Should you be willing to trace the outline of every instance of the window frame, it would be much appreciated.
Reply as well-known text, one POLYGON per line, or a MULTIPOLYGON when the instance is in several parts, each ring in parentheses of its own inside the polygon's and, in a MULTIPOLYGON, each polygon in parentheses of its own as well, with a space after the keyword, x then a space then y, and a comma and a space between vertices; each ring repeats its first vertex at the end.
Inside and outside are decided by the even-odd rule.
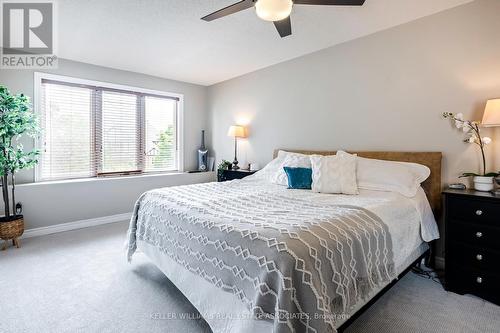
MULTIPOLYGON (((184 95, 182 94, 131 86, 93 80, 83 79, 67 76, 38 72, 34 72, 34 100, 33 105, 35 114, 41 119, 41 98, 42 80, 52 81, 56 81, 70 85, 79 85, 102 88, 102 89, 111 90, 141 94, 148 96, 153 96, 169 98, 178 100, 176 114, 175 112, 176 126, 175 130, 176 136, 176 156, 177 166, 176 170, 162 171, 143 171, 139 173, 114 173, 106 174, 96 173, 93 177, 54 179, 46 179, 42 178, 42 159, 35 167, 35 182, 45 182, 70 180, 79 179, 94 179, 114 177, 120 177, 135 176, 157 174, 164 174, 184 172, 184 95)), ((141 117, 141 150, 144 143, 144 113, 141 117)), ((36 136, 34 140, 35 149, 42 150, 43 148, 40 136, 36 136)))

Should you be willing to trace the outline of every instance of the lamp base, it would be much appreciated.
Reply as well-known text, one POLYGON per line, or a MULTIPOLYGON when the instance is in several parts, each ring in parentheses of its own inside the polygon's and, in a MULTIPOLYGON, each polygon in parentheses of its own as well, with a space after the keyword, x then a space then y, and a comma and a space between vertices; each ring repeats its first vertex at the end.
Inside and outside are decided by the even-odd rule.
POLYGON ((234 159, 233 164, 231 168, 233 170, 237 170, 241 168, 238 166, 238 164, 239 162, 236 160, 235 161, 234 159))

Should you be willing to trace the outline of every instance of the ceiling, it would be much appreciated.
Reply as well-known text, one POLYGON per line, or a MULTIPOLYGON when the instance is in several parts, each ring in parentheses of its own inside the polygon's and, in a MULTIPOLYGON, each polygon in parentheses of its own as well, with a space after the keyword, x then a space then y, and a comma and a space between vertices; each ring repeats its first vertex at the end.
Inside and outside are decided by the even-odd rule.
POLYGON ((59 57, 93 64, 204 85, 210 85, 281 62, 426 16, 472 1, 468 0, 367 0, 363 7, 294 6, 292 15, 293 35, 281 40, 272 23, 259 20, 253 8, 212 22, 201 21, 201 17, 236 1, 230 0, 58 0, 58 11, 59 57))

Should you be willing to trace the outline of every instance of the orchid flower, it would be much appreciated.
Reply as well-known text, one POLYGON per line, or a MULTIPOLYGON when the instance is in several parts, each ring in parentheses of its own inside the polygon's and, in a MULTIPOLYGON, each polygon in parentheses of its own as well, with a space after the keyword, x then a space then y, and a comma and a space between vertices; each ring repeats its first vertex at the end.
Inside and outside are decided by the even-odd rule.
POLYGON ((489 145, 492 141, 492 139, 488 137, 484 137, 483 136, 482 141, 484 145, 489 145))
MULTIPOLYGON (((464 142, 469 143, 475 143, 480 147, 482 156, 483 168, 483 175, 486 175, 486 160, 485 156, 484 147, 492 142, 492 138, 486 137, 482 138, 479 127, 479 123, 476 121, 470 121, 464 120, 464 117, 462 113, 454 114, 450 112, 444 112, 443 117, 451 120, 456 128, 461 130, 469 135, 466 139, 463 140, 464 142)), ((464 173, 465 176, 471 175, 474 173, 464 173)))
POLYGON ((462 113, 458 113, 454 118, 455 122, 456 129, 465 128, 463 119, 463 115, 462 113))

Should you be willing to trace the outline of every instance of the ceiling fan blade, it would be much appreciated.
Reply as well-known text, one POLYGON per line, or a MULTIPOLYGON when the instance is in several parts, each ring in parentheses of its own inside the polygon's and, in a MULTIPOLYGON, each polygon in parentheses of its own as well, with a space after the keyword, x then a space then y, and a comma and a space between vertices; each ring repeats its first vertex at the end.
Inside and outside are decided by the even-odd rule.
POLYGON ((201 18, 201 19, 206 21, 210 21, 221 18, 225 16, 233 14, 246 9, 250 8, 254 6, 254 2, 251 0, 243 0, 228 6, 201 18))
POLYGON ((273 22, 278 32, 282 38, 288 36, 292 34, 291 21, 290 16, 280 21, 277 21, 273 22))
POLYGON ((293 0, 294 5, 295 4, 302 5, 330 5, 349 6, 362 6, 365 2, 365 0, 293 0))

